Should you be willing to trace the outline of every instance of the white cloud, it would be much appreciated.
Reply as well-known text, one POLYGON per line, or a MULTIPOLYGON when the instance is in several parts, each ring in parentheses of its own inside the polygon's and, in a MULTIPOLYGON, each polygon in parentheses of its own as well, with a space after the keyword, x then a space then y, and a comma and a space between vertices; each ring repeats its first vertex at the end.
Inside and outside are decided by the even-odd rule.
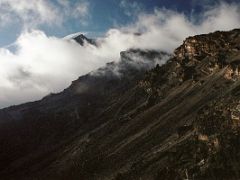
POLYGON ((217 30, 229 30, 240 26, 239 5, 235 4, 231 5, 226 4, 222 4, 206 11, 203 15, 201 20, 196 24, 192 22, 182 14, 164 9, 156 9, 154 13, 150 14, 141 13, 135 23, 118 29, 110 29, 103 38, 98 39, 99 47, 87 45, 80 47, 77 43, 54 37, 48 37, 44 32, 37 30, 24 32, 17 40, 15 44, 16 52, 11 52, 5 48, 0 48, 0 107, 4 107, 9 105, 16 104, 38 99, 51 92, 58 92, 70 85, 71 81, 75 79, 79 76, 89 72, 101 66, 110 61, 118 61, 120 51, 132 48, 143 48, 167 51, 172 52, 188 36, 202 33, 206 33, 217 30), (141 35, 133 34, 141 31, 141 35))
POLYGON ((35 31, 23 33, 18 39, 15 44, 17 49, 15 53, 13 53, 6 49, 0 49, 0 78, 0 88, 1 92, 0 101, 0 106, 6 106, 12 104, 28 101, 39 98, 51 92, 57 92, 70 85, 71 81, 75 79, 80 75, 87 73, 93 69, 102 66, 107 62, 107 58, 98 57, 98 56, 94 54, 95 48, 89 45, 82 47, 73 41, 68 41, 63 39, 59 39, 55 37, 48 37, 41 31, 33 30, 35 31))
POLYGON ((7 23, 8 23, 19 21, 25 25, 29 24, 30 25, 36 25, 36 23, 40 24, 47 23, 47 24, 60 22, 58 21, 61 19, 59 19, 57 10, 52 4, 47 1, 41 0, 36 0, 29 2, 29 0, 20 0, 22 1, 16 0, 0 0, 0 9, 1 15, 2 17, 7 16, 8 16, 7 22, 3 22, 5 18, 2 18, 2 22, 7 23))
POLYGON ((88 20, 90 16, 89 10, 89 6, 90 6, 89 2, 85 0, 80 0, 73 3, 71 1, 67 0, 58 0, 58 2, 61 7, 61 12, 60 12, 66 19, 66 17, 70 17, 74 18, 83 25, 87 25, 88 20))
POLYGON ((143 9, 141 4, 135 1, 123 0, 120 3, 120 7, 123 9, 124 13, 128 16, 134 16, 138 14, 138 13, 142 11, 142 9, 143 9))
POLYGON ((128 41, 127 46, 133 47, 144 48, 160 49, 168 52, 172 52, 186 37, 198 34, 207 33, 218 30, 229 30, 240 27, 240 4, 229 4, 223 3, 219 5, 209 8, 200 16, 195 17, 196 19, 189 20, 185 15, 171 10, 163 9, 155 9, 155 12, 152 14, 145 14, 143 13, 138 16, 137 22, 130 25, 121 29, 111 30, 112 36, 113 38, 117 39, 118 36, 125 38, 119 38, 127 43, 128 41), (128 35, 137 32, 143 33, 142 35, 133 37, 132 35, 128 36, 128 35))
POLYGON ((221 3, 223 4, 218 5, 213 8, 209 8, 207 12, 205 13, 203 17, 203 21, 200 28, 202 28, 199 30, 206 32, 211 31, 212 29, 216 30, 220 29, 225 30, 227 30, 231 28, 239 28, 240 24, 239 22, 240 20, 240 3, 238 4, 232 4, 230 5, 225 3, 221 3))
POLYGON ((80 3, 76 4, 76 6, 73 12, 74 17, 79 18, 88 16, 89 6, 90 5, 86 2, 78 2, 80 3))
POLYGON ((0 0, 0 28, 8 24, 20 23, 26 28, 38 27, 40 25, 61 25, 62 23, 70 18, 80 18, 82 21, 88 14, 88 8, 89 4, 85 1, 78 1, 75 3, 70 3, 70 1, 64 0, 58 0, 58 3, 54 3, 50 0, 0 0))

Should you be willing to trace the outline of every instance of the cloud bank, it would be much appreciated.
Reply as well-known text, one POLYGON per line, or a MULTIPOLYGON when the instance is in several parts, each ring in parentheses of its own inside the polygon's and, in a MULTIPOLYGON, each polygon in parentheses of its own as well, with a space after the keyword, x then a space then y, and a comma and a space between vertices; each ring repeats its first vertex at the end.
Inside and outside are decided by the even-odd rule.
POLYGON ((56 0, 56 2, 52 0, 0 0, 0 28, 10 24, 14 24, 18 23, 23 25, 23 28, 28 29, 31 27, 37 27, 40 25, 61 25, 65 21, 72 18, 80 20, 82 24, 86 23, 85 18, 88 16, 89 4, 87 1, 80 0, 73 3, 67 0, 56 0))
MULTIPOLYGON (((51 92, 58 92, 69 86, 72 80, 76 79, 80 76, 102 66, 107 62, 119 60, 119 52, 131 48, 138 48, 159 50, 171 53, 176 47, 180 45, 185 38, 192 35, 211 32, 217 30, 229 30, 240 26, 240 4, 220 4, 220 5, 207 9, 201 17, 189 18, 180 13, 165 9, 156 9, 152 14, 140 13, 135 23, 115 29, 111 29, 106 33, 104 37, 97 39, 99 46, 97 47, 86 44, 85 46, 79 46, 76 42, 48 36, 42 31, 38 30, 25 31, 19 36, 14 45, 16 50, 12 51, 6 48, 0 48, 0 107, 4 107, 25 102, 39 99, 51 92)), ((76 10, 83 14, 87 11, 81 8, 76 10)), ((69 6, 66 1, 58 1, 65 6, 69 6)), ((45 22, 45 15, 42 16, 41 22, 45 22)), ((39 0, 38 2, 47 2, 39 0)), ((51 13, 56 13, 52 10, 51 13)), ((21 9, 16 11, 22 11, 21 9)))

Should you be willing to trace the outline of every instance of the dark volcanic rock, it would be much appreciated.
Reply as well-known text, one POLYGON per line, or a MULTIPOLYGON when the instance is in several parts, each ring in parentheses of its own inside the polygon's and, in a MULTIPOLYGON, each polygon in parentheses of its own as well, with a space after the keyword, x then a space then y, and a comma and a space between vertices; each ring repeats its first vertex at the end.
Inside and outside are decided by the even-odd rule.
POLYGON ((89 43, 89 44, 97 46, 95 45, 97 45, 95 41, 95 40, 87 38, 87 37, 82 34, 81 34, 77 36, 73 38, 73 39, 81 45, 83 46, 85 43, 89 43))
POLYGON ((125 179, 170 179, 240 179, 240 168, 239 137, 240 127, 240 83, 239 79, 240 35, 240 29, 227 32, 219 32, 187 38, 181 46, 175 50, 175 55, 168 60, 163 66, 160 60, 167 54, 153 51, 131 50, 121 53, 121 61, 109 63, 96 71, 81 77, 61 93, 50 95, 37 102, 11 107, 0 111, 0 141, 1 145, 0 158, 0 179, 125 179))

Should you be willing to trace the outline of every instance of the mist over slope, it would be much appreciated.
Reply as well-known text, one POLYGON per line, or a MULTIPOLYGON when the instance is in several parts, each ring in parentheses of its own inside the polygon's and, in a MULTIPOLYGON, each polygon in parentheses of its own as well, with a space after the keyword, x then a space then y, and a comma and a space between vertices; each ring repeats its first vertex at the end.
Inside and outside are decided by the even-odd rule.
POLYGON ((0 162, 0 175, 2 179, 81 179, 144 179, 149 180, 166 179, 239 179, 240 165, 239 143, 240 121, 239 100, 240 58, 240 29, 225 32, 219 31, 212 33, 188 37, 175 51, 173 56, 163 51, 132 49, 122 52, 120 61, 109 63, 104 67, 85 75, 81 76, 62 92, 50 95, 38 101, 4 109, 0 111, 0 141, 1 145, 0 162))

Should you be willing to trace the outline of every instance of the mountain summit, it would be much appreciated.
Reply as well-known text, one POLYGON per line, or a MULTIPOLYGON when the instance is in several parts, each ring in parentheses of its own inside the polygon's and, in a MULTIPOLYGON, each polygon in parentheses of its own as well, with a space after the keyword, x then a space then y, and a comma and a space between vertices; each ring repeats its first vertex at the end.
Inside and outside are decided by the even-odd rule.
POLYGON ((83 46, 85 42, 93 45, 96 45, 96 42, 92 39, 87 38, 87 37, 82 34, 78 35, 72 38, 81 45, 83 46))
MULTIPOLYGON (((74 81, 71 86, 60 93, 50 95, 36 102, 6 108, 0 111, 0 141, 1 145, 0 158, 0 179, 87 179, 139 179, 154 180, 161 179, 165 180, 180 179, 240 179, 240 167, 240 76, 239 68, 240 62, 240 30, 236 29, 228 32, 218 32, 190 37, 185 40, 181 46, 177 48, 172 56, 162 52, 146 50, 129 50, 121 53, 121 60, 117 63, 111 63, 74 81)), ((80 44, 89 41, 80 35, 76 37, 80 44)))
POLYGON ((97 45, 95 40, 94 39, 90 39, 85 36, 85 35, 80 32, 78 33, 71 34, 63 38, 69 40, 69 39, 72 40, 70 39, 74 40, 82 46, 86 43, 96 46, 97 45))

